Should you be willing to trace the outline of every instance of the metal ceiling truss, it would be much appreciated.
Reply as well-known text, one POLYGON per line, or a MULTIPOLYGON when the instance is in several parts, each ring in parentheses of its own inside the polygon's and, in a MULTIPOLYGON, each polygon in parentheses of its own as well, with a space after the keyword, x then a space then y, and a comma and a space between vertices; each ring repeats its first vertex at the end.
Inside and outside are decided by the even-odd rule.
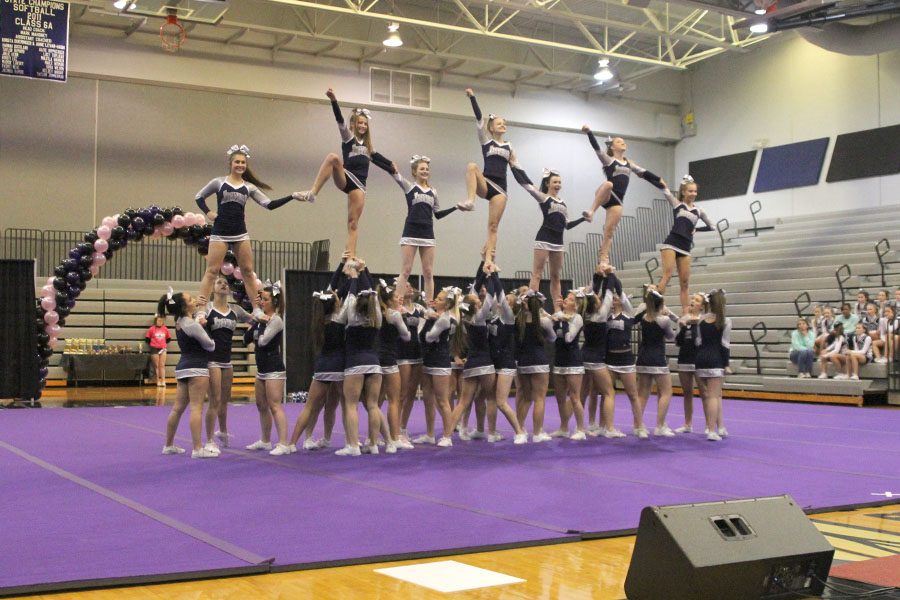
MULTIPOLYGON (((699 61, 724 52, 739 52, 767 37, 733 28, 735 17, 704 7, 652 0, 631 5, 615 0, 341 0, 233 0, 227 13, 216 24, 196 23, 189 39, 228 46, 270 50, 273 56, 296 54, 354 60, 383 66, 433 72, 439 79, 448 74, 500 81, 515 87, 525 85, 604 93, 593 78, 599 58, 609 58, 618 74, 614 84, 629 82, 662 69, 681 70, 699 61), (405 45, 386 52, 382 44, 389 22, 399 22, 405 45)), ((145 15, 114 11, 109 0, 73 0, 88 7, 74 25, 120 30, 125 37, 158 32, 158 23, 145 15)))

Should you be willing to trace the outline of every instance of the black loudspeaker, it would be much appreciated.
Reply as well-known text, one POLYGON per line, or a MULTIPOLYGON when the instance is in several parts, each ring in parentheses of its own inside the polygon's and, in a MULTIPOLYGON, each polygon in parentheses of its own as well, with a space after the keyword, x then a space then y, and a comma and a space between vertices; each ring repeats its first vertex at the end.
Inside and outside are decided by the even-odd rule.
POLYGON ((822 595, 835 550, 788 495, 732 501, 695 504, 645 507, 642 512, 635 546, 625 583, 626 596, 630 600, 737 600, 791 598, 801 595, 822 595))

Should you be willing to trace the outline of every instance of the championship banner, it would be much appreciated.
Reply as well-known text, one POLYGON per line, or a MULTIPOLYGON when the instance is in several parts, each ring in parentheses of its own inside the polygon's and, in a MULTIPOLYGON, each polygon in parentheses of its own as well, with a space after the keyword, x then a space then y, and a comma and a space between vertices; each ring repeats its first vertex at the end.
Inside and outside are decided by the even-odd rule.
POLYGON ((0 0, 0 74, 65 82, 67 75, 69 3, 57 0, 0 0))

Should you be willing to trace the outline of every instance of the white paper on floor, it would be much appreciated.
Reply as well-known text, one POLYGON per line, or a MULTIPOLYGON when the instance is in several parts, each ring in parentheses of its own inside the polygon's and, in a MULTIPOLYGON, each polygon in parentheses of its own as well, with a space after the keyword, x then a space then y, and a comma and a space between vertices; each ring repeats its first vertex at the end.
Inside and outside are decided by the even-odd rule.
POLYGON ((386 575, 438 591, 448 593, 480 588, 524 582, 525 580, 500 573, 476 567, 450 560, 390 568, 376 569, 375 572, 386 575))

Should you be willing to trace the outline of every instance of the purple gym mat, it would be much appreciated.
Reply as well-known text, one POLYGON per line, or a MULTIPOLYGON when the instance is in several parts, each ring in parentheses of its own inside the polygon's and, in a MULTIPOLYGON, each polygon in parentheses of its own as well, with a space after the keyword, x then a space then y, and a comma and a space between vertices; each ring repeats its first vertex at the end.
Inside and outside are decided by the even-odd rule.
MULTIPOLYGON (((228 449, 219 459, 200 460, 160 454, 168 407, 93 408, 4 411, 0 416, 0 503, 9 510, 0 534, 0 593, 115 582, 162 580, 222 573, 357 562, 373 559, 567 540, 635 529, 643 506, 789 494, 808 510, 864 504, 885 500, 874 494, 900 490, 900 410, 725 401, 726 423, 732 435, 721 443, 707 442, 701 434, 683 434, 675 438, 569 441, 514 446, 502 415, 499 422, 508 439, 498 443, 456 441, 452 449, 425 447, 399 454, 342 458, 327 452, 303 452, 287 457, 270 457, 267 453, 228 449)), ((238 449, 258 438, 256 407, 238 404, 229 409, 229 425, 238 449)), ((622 397, 615 417, 621 430, 630 432, 630 410, 622 397)), ((668 420, 673 427, 682 424, 681 399, 674 399, 668 420)), ((547 431, 555 429, 559 421, 553 400, 547 403, 547 431)), ((186 414, 179 429, 178 444, 190 447, 186 414)), ((286 406, 291 426, 301 406, 286 406)), ((423 430, 418 409, 410 431, 423 430)), ((695 405, 696 423, 703 429, 699 402, 695 405)), ((334 448, 343 442, 339 431, 335 431, 334 448)), ((651 404, 646 422, 656 421, 651 404)))

